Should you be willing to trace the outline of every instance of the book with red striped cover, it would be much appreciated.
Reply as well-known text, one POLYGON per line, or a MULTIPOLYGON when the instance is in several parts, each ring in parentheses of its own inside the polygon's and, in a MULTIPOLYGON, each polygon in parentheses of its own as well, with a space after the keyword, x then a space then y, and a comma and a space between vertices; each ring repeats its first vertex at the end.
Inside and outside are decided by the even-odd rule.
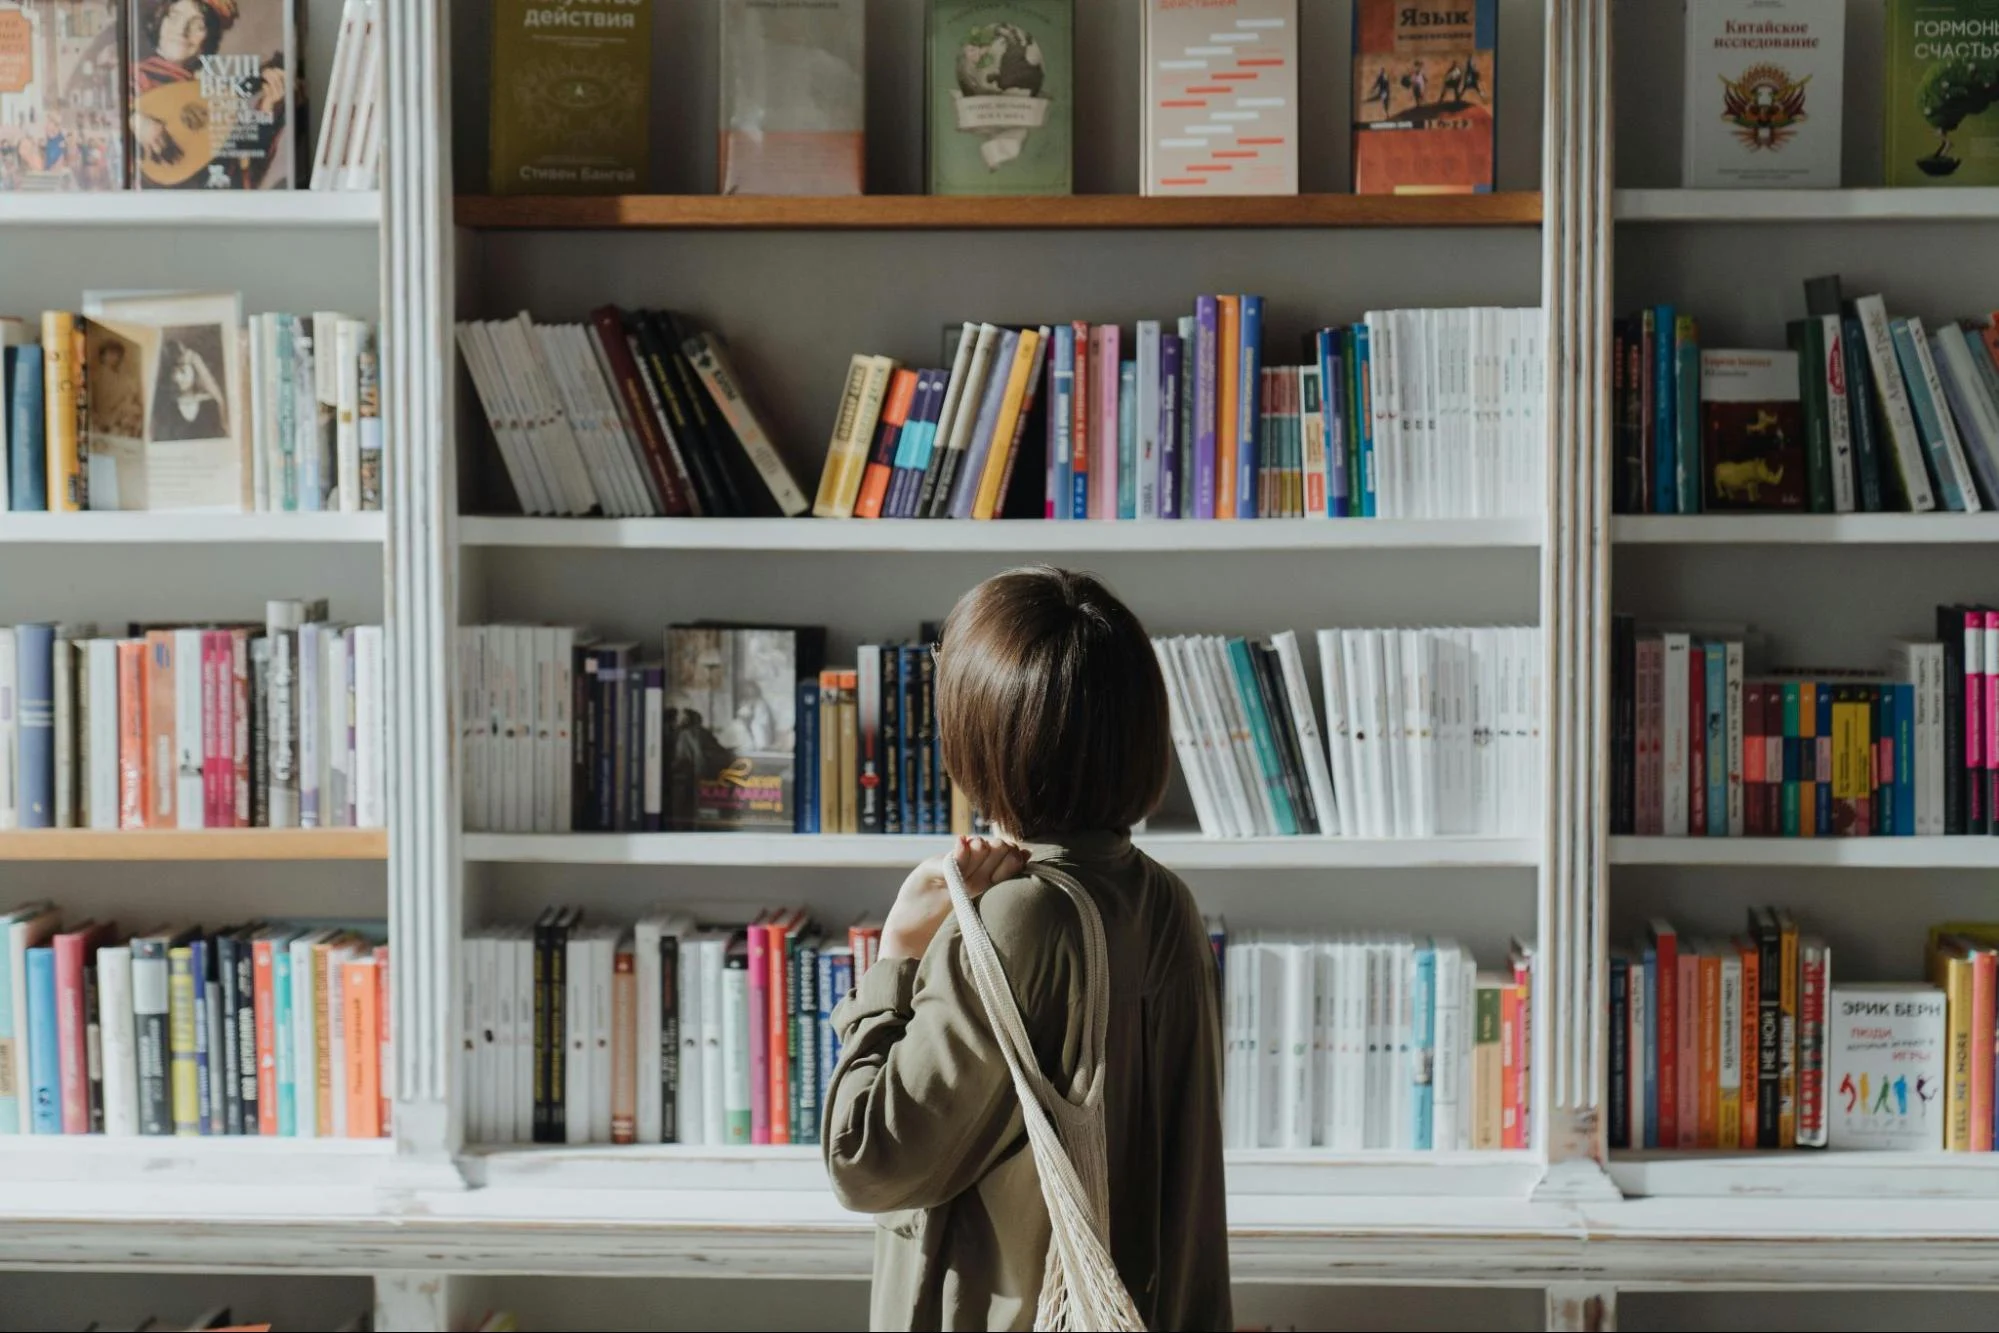
POLYGON ((1215 0, 1190 6, 1185 0, 1147 0, 1143 34, 1145 71, 1142 192, 1147 195, 1219 196, 1290 195, 1299 192, 1298 0, 1215 0))

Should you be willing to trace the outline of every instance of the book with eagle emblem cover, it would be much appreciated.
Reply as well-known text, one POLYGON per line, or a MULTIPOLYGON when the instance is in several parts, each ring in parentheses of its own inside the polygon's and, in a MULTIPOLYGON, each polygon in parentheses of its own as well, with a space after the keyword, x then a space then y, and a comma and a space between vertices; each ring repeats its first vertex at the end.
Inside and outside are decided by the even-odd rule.
POLYGON ((1687 90, 1684 117, 1684 186, 1688 188, 1839 188, 1841 161, 1845 0, 1688 0, 1686 11, 1687 90))

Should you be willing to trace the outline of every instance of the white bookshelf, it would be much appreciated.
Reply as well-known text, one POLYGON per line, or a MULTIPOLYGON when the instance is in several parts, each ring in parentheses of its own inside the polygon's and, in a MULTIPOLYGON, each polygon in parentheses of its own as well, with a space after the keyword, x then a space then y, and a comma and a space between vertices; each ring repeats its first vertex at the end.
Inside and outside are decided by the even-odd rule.
MULTIPOLYGON (((1775 344, 1802 277, 1839 268, 1925 316, 1999 305, 1936 254, 1999 240, 1999 190, 1718 192, 1654 188, 1677 153, 1677 60, 1624 77, 1639 55, 1677 50, 1678 7, 1617 5, 1620 110, 1610 111, 1609 0, 1502 0, 1503 117, 1500 198, 1375 206, 1340 199, 1344 144, 1306 166, 1307 203, 1181 210, 1089 202, 1136 188, 1137 68, 1108 62, 1081 109, 1116 131, 1078 153, 1084 197, 1050 230, 1008 208, 867 203, 814 220, 808 205, 708 204, 714 74, 694 74, 674 106, 698 119, 655 196, 600 209, 452 201, 480 190, 485 23, 480 7, 415 0, 388 8, 388 185, 382 194, 0 196, 11 310, 59 305, 87 285, 163 285, 115 229, 169 239, 177 285, 243 286, 251 309, 349 308, 384 319, 387 515, 0 515, 0 617, 252 616, 267 597, 327 591, 341 617, 390 625, 393 781, 389 832, 335 843, 0 838, 0 860, 36 892, 88 905, 170 883, 190 921, 387 899, 395 971, 394 1141, 0 1139, 0 1308, 19 1268, 371 1275, 387 1328, 461 1327, 474 1301, 515 1281, 574 1295, 601 1278, 709 1278, 694 1303, 750 1300, 776 1280, 851 1283, 868 1273, 872 1225, 837 1208, 813 1150, 465 1144, 457 1060, 461 931, 571 899, 610 919, 668 901, 742 909, 798 899, 832 914, 885 908, 899 874, 941 838, 461 833, 455 774, 453 629, 498 620, 585 623, 649 642, 668 621, 729 614, 831 626, 837 639, 910 632, 984 574, 1044 556, 1101 569, 1157 632, 1254 632, 1377 623, 1539 623, 1550 650, 1544 833, 1529 838, 1221 840, 1164 831, 1140 838, 1233 925, 1452 933, 1492 965, 1513 934, 1538 943, 1533 1149, 1481 1154, 1231 1154, 1231 1264, 1244 1292, 1302 1291, 1323 1284, 1545 1290, 1549 1328, 1612 1327, 1617 1291, 1999 1285, 1999 1158, 1607 1152, 1602 963, 1641 903, 1702 928, 1768 896, 1835 938, 1868 928, 1859 896, 1894 894, 1911 958, 1924 926, 1999 868, 1999 839, 1735 840, 1607 838, 1602 723, 1580 683, 1605 679, 1609 610, 1678 617, 1744 613, 1819 648, 1809 629, 1851 609, 1858 643, 1920 630, 1932 583, 1993 597, 1979 554, 1944 548, 1999 544, 1999 517, 1886 515, 1612 518, 1594 508, 1607 493, 1607 314, 1656 298, 1679 301, 1722 339, 1775 344), (1125 322, 1169 312, 1200 290, 1262 290, 1299 327, 1390 305, 1545 302, 1568 351, 1551 369, 1548 516, 1439 522, 971 523, 527 519, 489 516, 496 468, 461 396, 449 323, 525 310, 572 319, 604 299, 699 311, 739 347, 797 473, 811 484, 847 355, 861 347, 924 359, 947 321, 1077 312, 1125 322)), ((870 164, 882 196, 913 194, 920 126, 877 115, 870 164)), ((1082 6, 1084 52, 1119 50, 1137 25, 1137 0, 1082 6)), ((678 62, 710 59, 708 6, 660 7, 678 62)), ((1346 7, 1306 4, 1305 37, 1345 48, 1346 7)), ((312 0, 314 47, 329 46, 339 0, 312 0)), ((877 17, 913 51, 917 5, 877 17)), ((880 106, 909 102, 907 70, 869 90, 880 106)), ((1339 92, 1308 89, 1324 124, 1337 123, 1339 92)))

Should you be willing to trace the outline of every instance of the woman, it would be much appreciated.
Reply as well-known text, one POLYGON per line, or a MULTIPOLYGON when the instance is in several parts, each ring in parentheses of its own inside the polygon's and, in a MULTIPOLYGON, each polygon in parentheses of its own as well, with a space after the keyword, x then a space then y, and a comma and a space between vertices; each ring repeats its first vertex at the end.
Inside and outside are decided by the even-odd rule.
MULTIPOLYGON (((1058 1089, 1071 1090, 1084 1017, 1079 917, 1062 891, 1033 877, 1035 863, 1059 865, 1083 885, 1104 919, 1111 1000, 1105 1093, 1111 1200, 1109 1251, 1150 1329, 1231 1328, 1220 1116, 1220 1042, 1214 961, 1199 911, 1186 885, 1131 845, 1129 828, 1155 808, 1167 784, 1169 737, 1165 690, 1148 636, 1133 614, 1094 578, 1044 567, 998 575, 962 598, 945 626, 937 664, 938 720, 945 764, 954 782, 1007 838, 961 840, 953 854, 974 894, 1044 1071, 1058 1089)), ((822 1143, 834 1190, 846 1207, 879 1214, 873 1300, 875 1328, 1030 1329, 1051 1231, 1014 1091, 970 976, 938 857, 909 875, 883 927, 881 956, 834 1015, 843 1053, 829 1093, 822 1143)))

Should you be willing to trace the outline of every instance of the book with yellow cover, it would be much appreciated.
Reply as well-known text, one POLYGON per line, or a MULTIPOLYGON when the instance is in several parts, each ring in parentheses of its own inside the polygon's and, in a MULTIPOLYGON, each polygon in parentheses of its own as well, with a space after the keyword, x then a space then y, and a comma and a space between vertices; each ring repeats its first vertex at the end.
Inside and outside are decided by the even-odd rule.
POLYGON ((1721 1001, 1721 958, 1713 946, 1703 945, 1697 959, 1699 985, 1698 1086, 1697 1147, 1707 1149, 1718 1146, 1721 1098, 1720 1063, 1721 1033, 1724 1020, 1721 1001))
POLYGON ((76 314, 50 310, 42 316, 47 507, 49 512, 80 512, 89 508, 81 426, 82 404, 82 330, 76 314))
POLYGON ((558 7, 541 0, 494 0, 489 145, 490 191, 496 194, 612 194, 644 190, 649 141, 653 4, 628 0, 566 0, 558 7))
POLYGON ((168 950, 168 1027, 170 1062, 170 1098, 174 1136, 193 1137, 204 1133, 200 1111, 197 988, 192 943, 182 938, 168 950))
POLYGON ((989 452, 975 494, 971 517, 977 520, 994 519, 1002 497, 1002 480, 1010 474, 1010 461, 1014 453, 1025 414, 1031 409, 1033 393, 1044 361, 1043 346, 1046 330, 1025 327, 1021 332, 989 452))

